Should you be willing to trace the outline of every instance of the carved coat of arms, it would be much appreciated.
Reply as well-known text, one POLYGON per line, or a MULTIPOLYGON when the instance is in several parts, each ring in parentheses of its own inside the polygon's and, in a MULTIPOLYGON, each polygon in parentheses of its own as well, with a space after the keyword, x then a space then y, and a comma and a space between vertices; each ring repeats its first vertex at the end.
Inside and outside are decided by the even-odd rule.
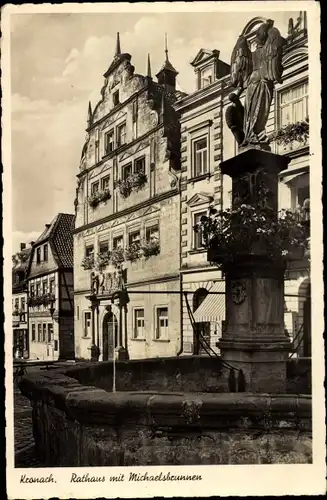
POLYGON ((234 282, 232 285, 231 290, 231 294, 233 302, 238 305, 242 304, 245 301, 246 297, 246 288, 244 284, 240 282, 234 282))

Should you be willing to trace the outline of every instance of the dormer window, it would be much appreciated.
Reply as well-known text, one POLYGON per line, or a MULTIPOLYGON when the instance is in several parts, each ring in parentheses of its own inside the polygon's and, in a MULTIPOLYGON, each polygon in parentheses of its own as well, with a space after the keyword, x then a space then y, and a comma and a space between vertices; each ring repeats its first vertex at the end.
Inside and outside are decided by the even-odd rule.
POLYGON ((119 90, 117 90, 117 91, 113 93, 113 105, 116 106, 119 104, 119 90))
POLYGON ((48 246, 46 243, 43 248, 43 259, 46 263, 48 260, 48 246))
POLYGON ((41 263, 41 248, 37 248, 36 253, 36 263, 39 264, 41 263))
POLYGON ((208 67, 201 70, 200 76, 201 88, 203 88, 211 84, 213 80, 212 75, 212 67, 208 67))

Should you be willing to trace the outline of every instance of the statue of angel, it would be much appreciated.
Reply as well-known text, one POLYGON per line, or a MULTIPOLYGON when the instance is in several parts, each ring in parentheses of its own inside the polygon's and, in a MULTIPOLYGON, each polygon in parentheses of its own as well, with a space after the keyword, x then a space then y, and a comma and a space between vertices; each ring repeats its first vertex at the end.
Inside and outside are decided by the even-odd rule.
POLYGON ((259 26, 255 37, 256 49, 252 53, 245 37, 241 35, 238 39, 231 56, 231 85, 236 88, 236 92, 232 93, 229 98, 233 104, 226 111, 226 122, 241 147, 248 145, 268 145, 268 140, 265 131, 273 95, 274 86, 275 82, 282 83, 282 75, 283 71, 282 60, 283 47, 286 40, 281 36, 279 30, 273 26, 274 21, 268 20, 259 26), (245 89, 244 109, 240 101, 240 97, 245 89))

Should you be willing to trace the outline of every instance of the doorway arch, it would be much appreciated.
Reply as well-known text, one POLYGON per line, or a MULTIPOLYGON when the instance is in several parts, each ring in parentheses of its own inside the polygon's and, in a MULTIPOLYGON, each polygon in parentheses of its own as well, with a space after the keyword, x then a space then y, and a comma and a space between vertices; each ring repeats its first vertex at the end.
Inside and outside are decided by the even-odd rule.
MULTIPOLYGON (((204 321, 196 322, 194 326, 193 337, 193 354, 197 355, 207 353, 203 346, 203 342, 210 345, 210 322, 204 321)), ((193 313, 198 309, 205 299, 209 293, 207 289, 203 288, 198 288, 195 292, 193 296, 193 313)))
POLYGON ((108 311, 105 315, 103 319, 102 330, 103 354, 103 361, 113 360, 114 354, 114 350, 116 346, 117 348, 118 342, 118 323, 117 319, 115 315, 112 311, 108 311))

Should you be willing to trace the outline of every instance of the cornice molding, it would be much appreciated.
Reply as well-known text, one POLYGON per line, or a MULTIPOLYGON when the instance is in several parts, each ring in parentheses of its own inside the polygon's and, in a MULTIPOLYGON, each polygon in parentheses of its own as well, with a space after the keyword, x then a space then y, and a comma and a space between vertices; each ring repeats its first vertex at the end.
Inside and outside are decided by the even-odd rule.
POLYGON ((110 221, 129 214, 136 211, 169 198, 174 196, 179 195, 180 192, 178 188, 177 188, 170 191, 160 194, 155 197, 149 198, 138 204, 137 205, 133 205, 119 212, 113 213, 106 217, 92 222, 74 229, 73 234, 77 234, 91 228, 95 228, 95 227, 110 221))

